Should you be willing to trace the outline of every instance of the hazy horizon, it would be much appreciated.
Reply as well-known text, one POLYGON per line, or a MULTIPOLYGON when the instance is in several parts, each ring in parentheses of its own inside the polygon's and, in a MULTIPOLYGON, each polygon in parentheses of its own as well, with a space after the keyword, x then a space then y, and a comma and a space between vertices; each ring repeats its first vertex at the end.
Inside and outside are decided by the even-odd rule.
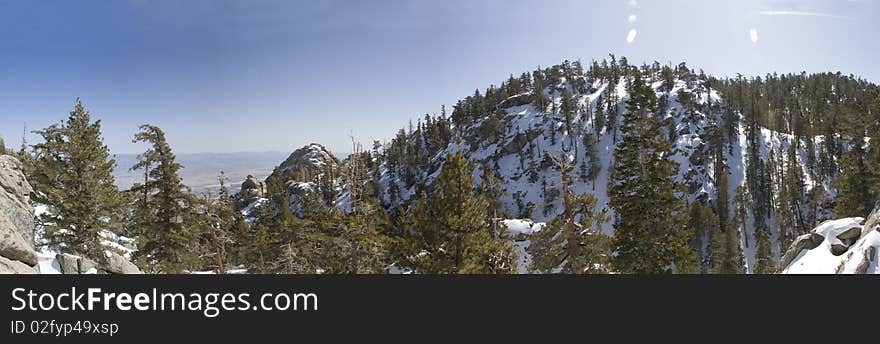
MULTIPOLYGON (((78 96, 95 118, 102 120, 104 138, 114 154, 136 154, 145 147, 130 141, 140 123, 152 123, 164 129, 176 153, 290 152, 311 142, 322 143, 335 152, 350 150, 350 134, 367 146, 374 140, 388 140, 408 122, 452 105, 461 98, 523 72, 571 60, 603 59, 610 53, 627 57, 632 64, 687 62, 689 66, 715 76, 761 75, 769 73, 840 72, 879 82, 876 36, 880 26, 873 18, 880 10, 877 0, 804 1, 756 0, 723 2, 679 1, 434 1, 412 0, 365 2, 327 1, 298 3, 274 1, 127 1, 109 2, 0 2, 0 37, 8 47, 1 57, 0 101, 3 105, 0 132, 8 146, 17 147, 25 122, 30 131, 64 120, 78 96)), ((32 143, 38 138, 31 134, 27 138, 32 143)))

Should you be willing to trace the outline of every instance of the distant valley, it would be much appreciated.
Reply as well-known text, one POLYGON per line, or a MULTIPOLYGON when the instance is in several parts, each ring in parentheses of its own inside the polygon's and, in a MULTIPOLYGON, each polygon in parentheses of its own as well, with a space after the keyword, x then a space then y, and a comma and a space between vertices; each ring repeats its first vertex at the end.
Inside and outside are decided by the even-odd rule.
MULTIPOLYGON (((232 192, 238 192, 241 184, 248 175, 253 175, 261 180, 271 174, 273 168, 282 162, 290 153, 286 152, 271 152, 205 153, 194 153, 176 154, 177 160, 183 167, 180 173, 184 183, 192 188, 194 193, 198 195, 209 192, 216 195, 219 184, 218 178, 220 171, 224 172, 227 179, 227 184, 232 192)), ((120 189, 128 189, 137 181, 142 180, 143 176, 140 171, 129 171, 130 167, 136 163, 137 154, 121 154, 116 156, 117 160, 117 167, 113 174, 120 189)))

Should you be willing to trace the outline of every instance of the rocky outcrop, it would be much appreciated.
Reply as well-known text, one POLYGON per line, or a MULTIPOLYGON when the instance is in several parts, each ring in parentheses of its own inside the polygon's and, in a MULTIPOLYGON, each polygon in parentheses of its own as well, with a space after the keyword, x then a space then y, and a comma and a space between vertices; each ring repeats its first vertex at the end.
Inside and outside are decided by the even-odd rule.
POLYGON ((36 273, 37 257, 34 248, 34 210, 29 204, 29 196, 32 190, 24 175, 21 162, 9 155, 1 155, 0 160, 0 273, 36 273))
POLYGON ((18 232, 26 242, 33 246, 34 236, 34 226, 33 209, 29 204, 29 196, 32 190, 23 173, 23 167, 20 161, 9 155, 2 155, 0 158, 0 216, 5 218, 12 222, 18 232))
POLYGON ((880 247, 880 206, 865 219, 857 217, 826 221, 819 225, 809 233, 798 237, 780 259, 780 272, 787 273, 845 273, 849 274, 880 273, 877 254, 880 247))
POLYGON ((240 193, 243 199, 246 203, 250 203, 260 198, 264 197, 265 191, 265 183, 256 179, 253 175, 248 175, 246 179, 242 184, 240 193))
POLYGON ((292 180, 302 182, 310 182, 312 176, 323 173, 326 167, 332 168, 339 165, 340 161, 325 147, 315 142, 293 152, 278 168, 273 174, 278 177, 283 181, 288 181, 292 180))

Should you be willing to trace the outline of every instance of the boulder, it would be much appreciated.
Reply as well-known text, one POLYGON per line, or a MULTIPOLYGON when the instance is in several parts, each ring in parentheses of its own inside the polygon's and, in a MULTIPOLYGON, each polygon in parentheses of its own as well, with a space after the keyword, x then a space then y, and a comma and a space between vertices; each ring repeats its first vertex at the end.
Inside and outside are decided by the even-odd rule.
POLYGON ((809 233, 798 236, 793 242, 789 248, 780 259, 779 266, 780 271, 789 265, 803 250, 807 250, 815 248, 817 245, 813 237, 813 233, 809 233))
POLYGON ((821 244, 825 239, 825 237, 818 233, 812 232, 807 235, 810 235, 810 238, 812 242, 813 247, 815 247, 821 244))
POLYGON ((27 242, 20 234, 17 227, 10 221, 6 217, 0 216, 0 255, 9 259, 23 262, 32 265, 36 265, 38 261, 36 253, 32 245, 27 242))
POLYGON ((0 256, 0 274, 34 274, 38 273, 38 270, 21 262, 15 260, 11 260, 0 256))
POLYGON ((56 254, 55 258, 63 274, 79 274, 79 269, 78 264, 80 257, 68 254, 63 253, 61 254, 56 254))
POLYGON ((841 232, 837 235, 837 238, 843 241, 854 240, 855 240, 861 237, 861 234, 863 227, 852 227, 848 229, 841 232))
POLYGON ((97 269, 116 274, 142 274, 139 268, 124 257, 116 253, 107 251, 105 262, 99 265, 97 269))
POLYGON ((845 243, 839 241, 837 242, 831 243, 831 253, 836 256, 839 256, 845 253, 849 249, 849 245, 845 243))

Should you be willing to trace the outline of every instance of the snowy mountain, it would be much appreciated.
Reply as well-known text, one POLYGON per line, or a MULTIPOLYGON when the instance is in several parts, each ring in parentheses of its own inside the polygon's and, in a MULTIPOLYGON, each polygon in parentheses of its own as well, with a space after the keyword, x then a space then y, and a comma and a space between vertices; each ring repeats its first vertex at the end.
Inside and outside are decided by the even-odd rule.
MULTIPOLYGON (((548 157, 563 155, 578 174, 572 185, 572 193, 594 195, 597 199, 597 210, 616 216, 609 204, 608 186, 615 150, 620 141, 621 117, 627 110, 632 74, 625 71, 616 77, 601 76, 593 72, 568 72, 565 65, 548 68, 544 75, 559 74, 545 79, 540 97, 523 90, 511 96, 501 98, 493 108, 477 110, 476 119, 468 123, 446 125, 457 139, 436 140, 430 137, 437 123, 446 120, 445 113, 435 119, 428 117, 407 131, 401 130, 395 141, 368 152, 374 169, 363 188, 374 188, 385 206, 393 210, 405 205, 422 190, 430 191, 448 153, 462 152, 478 166, 473 172, 476 186, 487 168, 502 182, 499 214, 506 218, 546 223, 562 213, 562 198, 559 193, 560 176, 548 157), (574 102, 573 116, 567 118, 564 108, 574 102), (409 148, 416 147, 414 155, 409 148)), ((839 142, 842 136, 834 132, 830 145, 825 135, 797 134, 790 110, 786 115, 770 110, 767 118, 785 123, 772 129, 765 125, 752 125, 745 111, 717 86, 719 81, 682 66, 671 72, 654 67, 641 67, 660 104, 660 111, 654 114, 667 125, 666 133, 673 147, 673 154, 667 158, 679 164, 676 180, 682 187, 678 196, 685 203, 699 202, 714 209, 729 209, 743 254, 745 271, 750 272, 755 263, 757 232, 762 226, 769 233, 773 256, 780 257, 798 232, 791 227, 808 228, 835 215, 830 205, 836 195, 829 175, 821 172, 815 161, 817 156, 828 154, 824 147, 833 145, 839 152, 830 155, 832 161, 851 147, 839 142), (748 182, 749 164, 760 163, 761 174, 753 178, 768 196, 764 202, 774 203, 786 187, 784 173, 793 173, 803 199, 809 195, 817 200, 797 204, 796 226, 779 224, 787 220, 757 204, 736 202, 736 195, 748 182), (718 200, 721 173, 726 175, 727 207, 720 207, 718 200), (725 138, 719 139, 715 131, 726 126, 725 138), (761 225, 756 224, 756 209, 760 210, 761 225)), ((286 181, 293 171, 304 169, 313 172, 288 183, 289 187, 303 190, 303 182, 316 187, 315 173, 327 173, 327 166, 343 170, 353 157, 340 161, 320 145, 313 144, 295 152, 281 165, 280 172, 286 181)), ((344 212, 349 208, 349 177, 338 175, 332 182, 333 203, 344 212)), ((708 260, 708 238, 704 238, 699 259, 708 260)), ((603 232, 614 235, 613 222, 603 223, 603 232)), ((485 100, 494 91, 501 92, 493 86, 487 90, 485 100)), ((515 78, 501 85, 510 89, 515 78)), ((469 105, 459 101, 456 111, 469 105)), ((839 86, 828 87, 833 95, 839 86)))
MULTIPOLYGON (((560 114, 536 109, 533 103, 505 108, 502 117, 504 132, 499 143, 470 143, 451 144, 434 158, 439 166, 435 169, 422 172, 426 183, 431 184, 442 168, 440 162, 447 152, 464 151, 467 158, 478 161, 480 168, 474 171, 475 182, 479 183, 483 168, 492 167, 502 181, 502 209, 515 217, 530 218, 540 222, 549 221, 562 212, 562 197, 553 197, 546 190, 559 186, 559 173, 542 160, 545 154, 555 155, 564 149, 569 152, 569 160, 575 164, 590 160, 584 138, 592 133, 600 132, 600 137, 596 145, 599 171, 594 180, 577 179, 573 185, 572 192, 593 194, 598 200, 597 207, 613 216, 607 193, 609 171, 616 146, 613 135, 595 126, 588 113, 595 113, 598 99, 609 97, 611 86, 619 99, 618 107, 622 113, 628 98, 625 81, 613 86, 601 81, 595 81, 588 86, 592 92, 575 96, 577 104, 585 110, 574 119, 575 131, 571 132, 563 129, 563 121, 560 114)), ((673 129, 674 155, 669 158, 679 163, 678 182, 688 186, 687 198, 691 201, 715 202, 716 187, 714 163, 710 159, 694 160, 695 152, 710 155, 707 146, 707 129, 715 120, 708 107, 719 109, 724 98, 716 91, 708 91, 704 82, 677 80, 671 89, 662 90, 662 82, 654 82, 652 86, 659 97, 666 96, 669 100, 669 106, 663 115, 673 129), (689 109, 682 105, 680 99, 683 94, 693 99, 695 108, 689 109)), ((734 196, 737 188, 745 183, 746 139, 743 127, 739 127, 737 136, 725 156, 730 171, 728 193, 734 196)), ((766 160, 771 153, 784 157, 791 136, 763 128, 760 133, 760 160, 766 160)), ((393 186, 400 188, 400 201, 404 202, 415 194, 415 185, 408 185, 387 172, 383 174, 382 187, 387 190, 393 186)), ((755 237, 754 226, 741 226, 742 245, 747 266, 752 266, 754 259, 755 237)), ((562 100, 560 92, 547 92, 551 102, 558 108, 562 100)), ((798 165, 805 171, 803 156, 807 153, 801 150, 798 154, 798 165)), ((807 178, 807 190, 824 187, 807 178)), ((613 235, 612 222, 603 224, 606 234, 613 235)), ((463 132, 478 131, 483 122, 478 122, 463 132)), ((777 230, 771 230, 771 241, 779 242, 777 230)), ((777 243, 774 250, 777 257, 782 249, 777 243)), ((395 202, 386 195, 386 203, 395 202)), ((822 137, 815 137, 818 143, 822 137)), ((559 88, 567 87, 562 83, 559 88)))

